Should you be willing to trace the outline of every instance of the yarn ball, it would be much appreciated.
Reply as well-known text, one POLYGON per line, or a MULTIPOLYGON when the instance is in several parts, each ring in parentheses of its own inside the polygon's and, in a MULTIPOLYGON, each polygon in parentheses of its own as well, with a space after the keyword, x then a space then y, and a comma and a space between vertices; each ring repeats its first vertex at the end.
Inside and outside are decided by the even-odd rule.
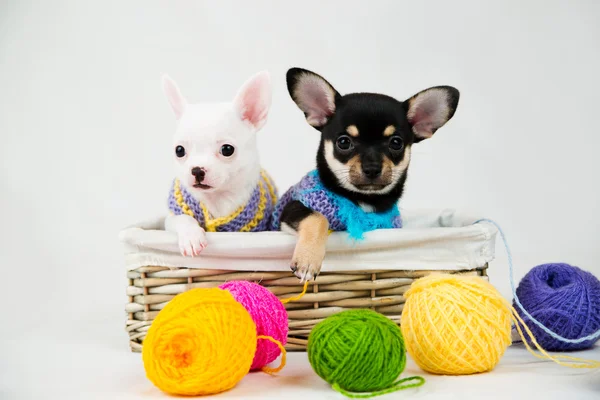
POLYGON ((404 343, 401 331, 395 323, 384 316, 371 310, 362 309, 344 311, 333 315, 318 323, 313 329, 308 340, 307 351, 310 364, 316 373, 323 379, 330 384, 352 392, 369 392, 381 390, 388 388, 404 370, 406 362, 406 356, 404 343))
POLYGON ((436 374, 449 375, 461 375, 479 373, 492 370, 497 364, 511 342, 511 316, 510 305, 492 285, 480 277, 442 274, 433 274, 415 281, 404 295, 406 299, 401 318, 401 329, 405 339, 408 352, 416 363, 425 371, 436 374))
MULTIPOLYGON (((244 281, 231 281, 218 286, 222 289, 229 291, 238 302, 242 304, 251 316, 256 326, 258 336, 262 335, 272 337, 285 345, 287 341, 288 327, 288 318, 286 309, 280 300, 272 293, 267 289, 262 286, 255 283, 244 281)), ((281 354, 281 350, 275 343, 265 340, 258 340, 256 352, 251 366, 251 370, 259 370, 264 366, 272 362, 281 354)))
MULTIPOLYGON (((521 281, 516 291, 519 300, 527 312, 547 328, 559 335, 568 339, 576 339, 590 335, 600 329, 600 281, 590 273, 568 264, 542 264, 529 271, 521 281)), ((522 312, 521 308, 515 305, 515 309, 531 330, 538 343, 547 351, 564 351, 585 349, 593 346, 598 339, 585 341, 580 343, 566 343, 552 337, 535 324, 522 312)))
POLYGON ((177 295, 161 310, 152 324, 143 343, 142 357, 148 379, 161 390, 171 394, 195 396, 219 393, 232 388, 249 372, 256 348, 256 327, 251 317, 241 304, 237 302, 229 292, 216 288, 208 289, 198 288, 177 295))

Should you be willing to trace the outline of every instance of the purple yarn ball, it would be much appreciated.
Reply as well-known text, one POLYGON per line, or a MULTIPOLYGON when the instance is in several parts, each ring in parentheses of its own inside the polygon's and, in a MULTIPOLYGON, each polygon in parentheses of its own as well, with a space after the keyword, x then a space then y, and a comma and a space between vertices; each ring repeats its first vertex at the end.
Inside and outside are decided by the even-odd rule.
MULTIPOLYGON (((531 270, 521 281, 516 291, 518 298, 525 309, 537 320, 552 331, 567 339, 577 339, 591 334, 600 329, 600 281, 592 274, 577 267, 562 263, 539 265, 531 270)), ((597 340, 590 340, 579 343, 566 343, 552 337, 527 318, 515 303, 515 308, 532 332, 538 342, 547 351, 561 351, 580 350, 592 347, 597 340)))

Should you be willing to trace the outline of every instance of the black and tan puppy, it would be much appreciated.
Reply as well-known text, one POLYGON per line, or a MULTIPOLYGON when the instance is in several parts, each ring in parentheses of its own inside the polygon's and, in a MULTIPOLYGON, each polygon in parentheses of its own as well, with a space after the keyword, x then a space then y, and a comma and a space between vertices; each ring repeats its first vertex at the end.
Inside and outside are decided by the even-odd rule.
POLYGON ((280 198, 274 217, 274 228, 296 232, 298 239, 291 265, 293 272, 302 280, 309 280, 318 276, 325 253, 325 247, 329 231, 348 231, 351 237, 359 240, 366 231, 383 228, 398 228, 402 226, 397 204, 403 192, 413 144, 430 137, 453 116, 459 100, 459 90, 448 86, 433 87, 420 92, 403 102, 382 94, 366 93, 340 95, 329 82, 317 74, 300 68, 291 68, 287 74, 287 86, 292 99, 304 113, 308 123, 322 133, 316 159, 318 168, 307 175, 280 198))

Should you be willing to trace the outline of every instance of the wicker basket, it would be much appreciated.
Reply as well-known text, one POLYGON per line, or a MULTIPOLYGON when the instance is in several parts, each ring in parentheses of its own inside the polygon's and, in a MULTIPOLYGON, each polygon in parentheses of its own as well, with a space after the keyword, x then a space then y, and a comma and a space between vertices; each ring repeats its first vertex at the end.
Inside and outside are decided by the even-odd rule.
MULTIPOLYGON (((288 350, 305 350, 309 333, 316 323, 335 313, 352 308, 370 308, 399 323, 404 301, 403 295, 413 280, 435 272, 441 272, 482 276, 487 279, 486 271, 488 264, 494 257, 495 227, 485 223, 473 224, 477 219, 460 216, 450 210, 439 213, 403 213, 404 228, 397 230, 381 230, 368 233, 362 242, 350 243, 344 233, 334 233, 330 237, 323 269, 316 282, 312 282, 306 295, 299 300, 286 305, 289 318, 288 350)), ((141 351, 143 339, 153 320, 166 303, 176 295, 190 289, 215 287, 229 280, 248 280, 262 284, 280 298, 288 297, 301 291, 303 287, 288 269, 296 238, 280 232, 246 233, 214 233, 208 235, 209 245, 200 257, 186 258, 179 255, 176 236, 161 229, 164 219, 159 219, 125 229, 120 237, 125 246, 128 284, 127 293, 129 301, 125 308, 128 317, 127 326, 132 351, 141 351)))

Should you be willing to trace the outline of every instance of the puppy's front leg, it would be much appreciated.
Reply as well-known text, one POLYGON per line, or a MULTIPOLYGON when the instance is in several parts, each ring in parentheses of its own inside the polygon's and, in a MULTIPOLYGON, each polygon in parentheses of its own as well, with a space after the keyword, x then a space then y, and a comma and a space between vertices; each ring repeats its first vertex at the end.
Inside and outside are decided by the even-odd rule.
POLYGON ((298 238, 290 267, 296 276, 303 282, 317 277, 320 271, 324 257, 329 227, 328 220, 320 213, 311 210, 298 201, 291 201, 284 209, 281 216, 282 230, 291 229, 297 233, 298 238))
POLYGON ((197 220, 190 216, 185 214, 177 215, 168 216, 165 221, 165 230, 177 233, 179 242, 180 253, 185 256, 198 256, 206 246, 207 242, 205 231, 199 224, 197 220))

